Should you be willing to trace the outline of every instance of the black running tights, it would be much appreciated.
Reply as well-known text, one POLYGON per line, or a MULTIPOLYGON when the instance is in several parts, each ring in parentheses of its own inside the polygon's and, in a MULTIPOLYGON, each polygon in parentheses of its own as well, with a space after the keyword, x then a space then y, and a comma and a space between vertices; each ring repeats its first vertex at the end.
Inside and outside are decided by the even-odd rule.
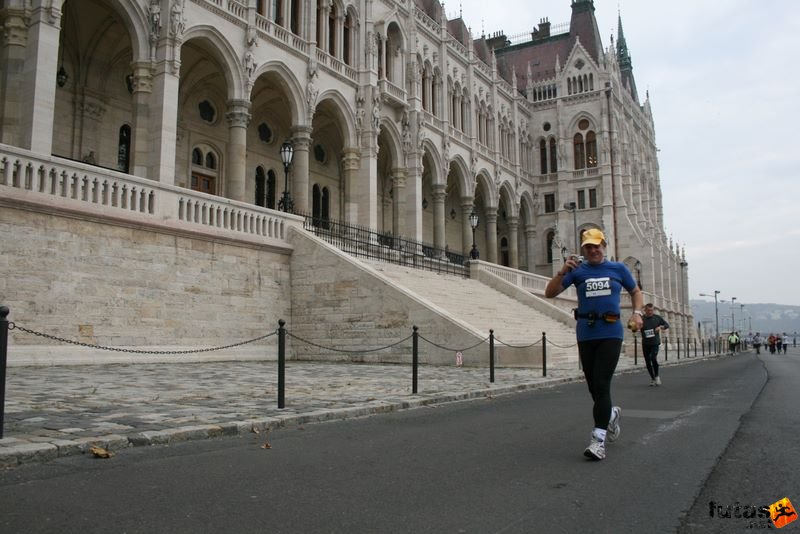
POLYGON ((606 429, 609 421, 612 404, 610 391, 611 381, 619 359, 622 343, 622 339, 603 339, 578 342, 579 354, 585 378, 591 395, 594 402, 593 413, 595 428, 606 429))

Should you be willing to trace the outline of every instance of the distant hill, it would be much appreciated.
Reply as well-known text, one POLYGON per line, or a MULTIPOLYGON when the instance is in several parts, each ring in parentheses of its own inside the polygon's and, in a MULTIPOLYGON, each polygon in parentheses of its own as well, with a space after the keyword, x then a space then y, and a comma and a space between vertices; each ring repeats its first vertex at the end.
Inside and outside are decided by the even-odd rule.
MULTIPOLYGON (((800 334, 800 306, 794 306, 775 304, 754 304, 744 303, 744 309, 737 301, 733 311, 737 330, 746 333, 750 331, 763 333, 777 332, 796 333, 800 334)), ((693 310, 695 325, 699 322, 710 321, 712 332, 715 318, 715 307, 713 301, 701 300, 690 300, 690 304, 693 310)), ((718 303, 720 331, 730 330, 731 320, 731 307, 729 303, 718 303)))

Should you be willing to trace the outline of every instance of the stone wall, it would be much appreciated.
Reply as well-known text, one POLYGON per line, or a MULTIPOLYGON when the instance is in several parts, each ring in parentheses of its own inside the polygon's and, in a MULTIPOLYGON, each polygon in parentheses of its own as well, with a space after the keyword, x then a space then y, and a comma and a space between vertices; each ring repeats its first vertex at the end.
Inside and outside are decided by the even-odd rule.
MULTIPOLYGON (((471 347, 484 337, 467 325, 448 317, 444 311, 408 292, 375 270, 311 235, 292 229, 288 237, 294 248, 292 259, 292 316, 286 328, 304 341, 289 338, 292 358, 399 363, 412 363, 411 339, 390 349, 374 352, 358 352, 393 344, 411 335, 413 325, 418 326, 421 335, 444 347, 471 347), (315 347, 306 341, 320 345, 326 348, 315 347)), ((420 363, 440 364, 453 362, 455 353, 420 340, 419 347, 420 363)), ((480 349, 464 353, 464 365, 486 365, 487 348, 483 345, 480 349)))
MULTIPOLYGON (((20 326, 82 343, 143 349, 172 350, 221 346, 259 337, 277 328, 278 318, 290 316, 289 269, 289 247, 283 250, 225 238, 215 238, 212 231, 194 234, 121 221, 103 222, 92 218, 0 204, 0 303, 12 309, 9 319, 20 326)), ((14 329, 10 333, 9 360, 11 364, 82 363, 121 361, 159 361, 211 359, 274 358, 277 353, 277 336, 236 349, 190 356, 167 356, 163 358, 115 353, 58 343, 14 329)))

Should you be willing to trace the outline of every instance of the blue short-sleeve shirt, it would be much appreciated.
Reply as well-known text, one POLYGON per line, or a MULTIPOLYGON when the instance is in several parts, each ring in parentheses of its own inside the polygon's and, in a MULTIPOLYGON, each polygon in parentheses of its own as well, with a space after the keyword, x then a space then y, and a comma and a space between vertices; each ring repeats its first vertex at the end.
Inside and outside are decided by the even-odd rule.
POLYGON ((564 276, 562 280, 562 287, 566 288, 573 284, 576 288, 578 297, 578 313, 583 315, 593 313, 599 316, 593 322, 588 319, 581 318, 577 319, 577 341, 582 341, 624 337, 623 323, 621 319, 613 323, 606 322, 600 316, 604 313, 621 315, 620 302, 620 295, 623 288, 630 292, 636 287, 636 283, 627 267, 623 263, 617 262, 605 261, 600 264, 594 265, 587 262, 582 263, 575 269, 564 276))

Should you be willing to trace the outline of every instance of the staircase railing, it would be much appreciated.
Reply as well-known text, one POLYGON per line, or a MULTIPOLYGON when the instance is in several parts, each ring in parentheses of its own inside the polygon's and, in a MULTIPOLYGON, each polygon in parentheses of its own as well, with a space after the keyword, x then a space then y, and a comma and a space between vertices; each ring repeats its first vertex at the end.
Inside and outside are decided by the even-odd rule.
POLYGON ((305 214, 300 214, 304 219, 304 229, 345 252, 352 255, 416 268, 468 277, 469 271, 464 264, 467 256, 436 248, 429 244, 394 236, 389 233, 381 233, 369 228, 305 214))

